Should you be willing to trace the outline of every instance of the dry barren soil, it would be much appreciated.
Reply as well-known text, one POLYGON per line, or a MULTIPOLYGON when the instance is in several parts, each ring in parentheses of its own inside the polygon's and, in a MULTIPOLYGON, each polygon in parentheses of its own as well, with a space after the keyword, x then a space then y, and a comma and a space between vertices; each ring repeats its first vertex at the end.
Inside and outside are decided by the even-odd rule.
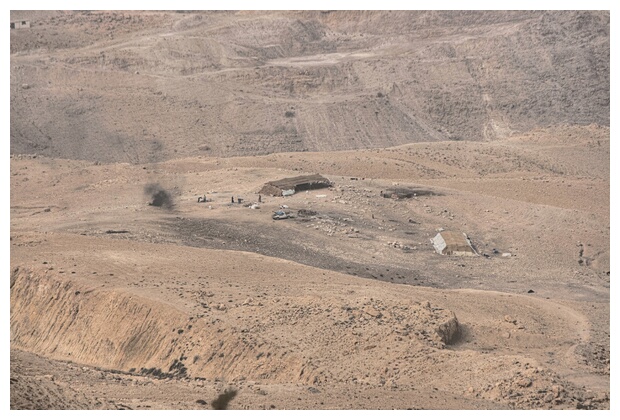
POLYGON ((11 145, 10 174, 11 409, 207 409, 227 389, 238 391, 228 409, 608 409, 610 405, 610 248, 609 13, 601 12, 373 12, 11 12, 11 19, 31 19, 32 28, 11 31, 11 145), (282 197, 258 196, 265 182, 315 172, 329 178, 333 187, 282 197), (443 229, 468 233, 479 256, 455 257, 436 254, 429 240, 443 229), (284 207, 294 218, 272 221, 273 212, 284 207))

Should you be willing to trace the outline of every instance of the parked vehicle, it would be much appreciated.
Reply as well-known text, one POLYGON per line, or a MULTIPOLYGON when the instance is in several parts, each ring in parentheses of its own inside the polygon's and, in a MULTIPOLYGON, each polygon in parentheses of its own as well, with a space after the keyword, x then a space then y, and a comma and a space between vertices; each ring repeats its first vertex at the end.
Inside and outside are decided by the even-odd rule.
POLYGON ((274 212, 273 216, 272 214, 272 219, 275 220, 287 219, 291 216, 289 214, 281 210, 274 212))

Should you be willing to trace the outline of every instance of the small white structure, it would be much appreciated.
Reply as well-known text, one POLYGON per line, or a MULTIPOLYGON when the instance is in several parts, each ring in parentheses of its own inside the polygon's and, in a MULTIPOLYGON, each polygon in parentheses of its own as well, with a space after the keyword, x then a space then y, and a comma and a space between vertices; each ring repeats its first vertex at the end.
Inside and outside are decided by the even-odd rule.
POLYGON ((31 26, 30 21, 22 20, 24 21, 14 21, 10 22, 11 26, 11 29, 17 29, 30 28, 31 26))
POLYGON ((431 241, 437 253, 443 255, 466 256, 474 256, 478 255, 473 248, 469 239, 465 233, 460 234, 456 232, 448 231, 442 231, 435 236, 431 241))

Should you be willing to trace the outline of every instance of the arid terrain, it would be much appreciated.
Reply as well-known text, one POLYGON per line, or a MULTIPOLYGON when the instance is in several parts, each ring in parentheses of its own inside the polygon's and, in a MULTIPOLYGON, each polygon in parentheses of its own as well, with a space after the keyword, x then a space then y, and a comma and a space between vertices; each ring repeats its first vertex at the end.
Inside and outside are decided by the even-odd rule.
POLYGON ((229 388, 237 391, 228 409, 610 409, 610 235, 609 12, 11 12, 11 21, 29 20, 31 27, 11 30, 11 152, 10 165, 11 409, 211 409, 211 402, 229 388), (257 194, 267 181, 317 173, 329 179, 333 186, 280 197, 257 194), (429 240, 442 230, 466 232, 479 256, 460 257, 437 254, 429 240), (283 208, 295 217, 274 221, 271 214, 283 208))

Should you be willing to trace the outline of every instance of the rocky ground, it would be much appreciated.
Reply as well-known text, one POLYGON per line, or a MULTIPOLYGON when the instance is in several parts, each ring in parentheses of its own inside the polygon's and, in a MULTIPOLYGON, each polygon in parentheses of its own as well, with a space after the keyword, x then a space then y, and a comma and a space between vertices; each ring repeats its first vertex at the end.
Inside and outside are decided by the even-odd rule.
POLYGON ((11 31, 10 271, 11 309, 11 409, 211 409, 213 400, 233 389, 232 409, 610 409, 610 215, 609 12, 93 12, 11 12, 11 19, 30 19, 32 28, 11 31), (313 173, 328 177, 333 186, 284 197, 257 196, 266 181, 313 173), (444 257, 434 252, 430 239, 444 229, 468 234, 478 257, 444 257), (272 212, 285 208, 294 218, 273 221, 272 212))
MULTIPOLYGON (((208 158, 176 160, 154 165, 97 164, 22 155, 11 158, 12 188, 11 264, 15 270, 12 291, 12 347, 15 359, 39 356, 72 363, 56 367, 80 366, 74 373, 92 370, 123 379, 117 384, 145 381, 167 397, 154 404, 149 388, 142 388, 130 399, 114 393, 104 397, 97 385, 67 389, 72 397, 56 404, 69 407, 73 398, 93 409, 106 402, 120 408, 210 408, 209 401, 229 387, 240 390, 232 405, 239 408, 601 408, 609 405, 609 215, 594 197, 608 195, 607 170, 601 165, 591 174, 590 160, 608 159, 605 129, 591 127, 554 152, 560 162, 580 147, 582 159, 565 166, 576 175, 559 175, 543 165, 517 171, 507 168, 481 175, 467 160, 486 155, 487 144, 462 143, 471 153, 453 156, 454 165, 443 166, 441 176, 431 170, 438 155, 455 146, 432 143, 397 148, 399 167, 391 150, 342 154, 288 154, 251 158, 208 158), (329 189, 301 192, 291 197, 263 197, 257 210, 244 205, 258 201, 257 192, 265 182, 301 172, 309 173, 320 165, 333 169, 325 175, 335 184, 329 189), (442 228, 467 231, 480 257, 446 257, 435 254, 429 240, 442 228), (144 186, 157 182, 169 195, 171 208, 150 206, 144 186), (270 214, 284 205, 295 218, 273 221, 270 214), (384 197, 391 189, 420 192, 409 198, 384 197), (361 177, 364 161, 370 173, 382 167, 382 178, 361 177), (401 171, 419 173, 416 184, 405 181, 401 171), (508 199, 499 184, 519 185, 508 199), (534 200, 529 195, 533 187, 546 192, 534 200), (602 139, 601 148, 587 146, 593 137, 602 139), (245 198, 243 204, 230 204, 230 196, 245 198), (170 392, 159 389, 160 382, 172 388, 170 392), (197 203, 204 194, 212 201, 197 203), (402 158, 419 153, 415 161, 402 158)), ((502 161, 537 150, 511 139, 502 161)), ((53 382, 45 383, 51 395, 60 395, 53 382)), ((26 384, 27 379, 14 368, 12 376, 26 384)))

